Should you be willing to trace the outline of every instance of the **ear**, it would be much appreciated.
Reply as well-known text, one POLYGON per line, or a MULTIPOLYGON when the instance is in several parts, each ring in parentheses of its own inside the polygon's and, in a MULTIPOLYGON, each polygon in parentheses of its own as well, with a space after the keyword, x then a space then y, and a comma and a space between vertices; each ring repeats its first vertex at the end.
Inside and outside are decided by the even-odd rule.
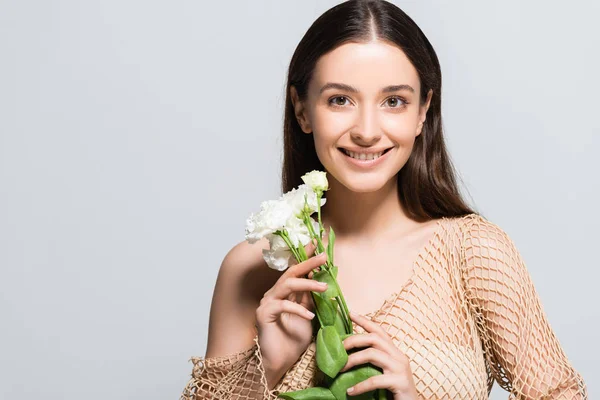
POLYGON ((423 126, 425 121, 427 112, 429 108, 431 100, 433 94, 433 90, 431 89, 430 89, 427 97, 426 104, 420 107, 419 116, 419 123, 417 127, 416 136, 420 135, 423 126))
POLYGON ((299 98, 296 88, 292 85, 290 88, 290 95, 296 118, 303 132, 308 134, 312 133, 312 128, 311 128, 306 109, 305 110, 304 104, 299 98))

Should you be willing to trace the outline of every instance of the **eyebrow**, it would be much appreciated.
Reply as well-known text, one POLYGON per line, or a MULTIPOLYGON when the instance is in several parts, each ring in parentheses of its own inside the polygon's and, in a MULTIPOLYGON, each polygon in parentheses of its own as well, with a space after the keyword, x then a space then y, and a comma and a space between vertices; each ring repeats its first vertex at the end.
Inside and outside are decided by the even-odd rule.
MULTIPOLYGON (((333 89, 344 90, 349 92, 358 93, 359 91, 358 89, 350 85, 345 84, 341 83, 329 82, 324 85, 320 88, 319 94, 323 93, 325 90, 333 88, 333 89)), ((415 92, 414 88, 407 84, 401 84, 399 85, 392 85, 382 88, 381 93, 387 93, 404 90, 407 90, 413 93, 415 92)))

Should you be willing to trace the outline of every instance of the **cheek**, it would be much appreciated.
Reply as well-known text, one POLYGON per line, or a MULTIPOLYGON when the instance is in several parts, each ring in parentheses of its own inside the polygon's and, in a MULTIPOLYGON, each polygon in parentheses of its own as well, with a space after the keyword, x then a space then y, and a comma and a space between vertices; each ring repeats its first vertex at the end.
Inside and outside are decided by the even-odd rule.
POLYGON ((353 125, 353 115, 349 112, 337 112, 329 110, 324 106, 320 106, 313 111, 312 119, 314 127, 314 130, 318 132, 320 136, 333 138, 338 137, 350 129, 353 125))
POLYGON ((335 140, 334 138, 325 136, 319 131, 313 130, 313 137, 315 145, 315 149, 318 157, 321 162, 324 166, 328 167, 329 162, 328 160, 332 157, 330 149, 334 146, 335 140), (314 133, 318 131, 320 133, 314 133))
POLYGON ((319 158, 324 164, 328 164, 328 159, 332 157, 331 153, 341 139, 352 127, 352 118, 350 113, 336 112, 332 112, 326 109, 320 109, 317 107, 312 113, 312 119, 313 137, 317 154, 319 158))
POLYGON ((406 121, 397 120, 394 122, 382 127, 382 131, 387 135, 390 141, 401 149, 404 148, 412 148, 413 145, 416 138, 416 126, 407 123, 406 121))

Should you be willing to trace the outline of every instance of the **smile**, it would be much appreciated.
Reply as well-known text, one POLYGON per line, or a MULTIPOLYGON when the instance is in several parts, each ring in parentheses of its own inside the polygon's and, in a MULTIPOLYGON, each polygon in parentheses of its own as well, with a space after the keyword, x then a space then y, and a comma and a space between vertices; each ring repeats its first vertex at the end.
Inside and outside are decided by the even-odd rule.
POLYGON ((391 149, 387 149, 381 152, 375 153, 358 153, 347 150, 343 148, 340 148, 341 151, 348 156, 358 160, 371 160, 376 159, 380 157, 385 153, 391 149))
POLYGON ((363 168, 372 168, 380 164, 385 161, 388 157, 387 156, 393 148, 389 148, 381 152, 375 153, 358 153, 352 152, 342 148, 338 148, 343 155, 346 160, 351 164, 363 168))

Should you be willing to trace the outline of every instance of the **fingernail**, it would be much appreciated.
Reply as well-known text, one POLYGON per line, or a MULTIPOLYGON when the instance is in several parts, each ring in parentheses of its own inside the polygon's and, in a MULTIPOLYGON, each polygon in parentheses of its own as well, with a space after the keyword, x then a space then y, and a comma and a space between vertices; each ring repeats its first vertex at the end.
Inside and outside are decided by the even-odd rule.
POLYGON ((349 388, 347 389, 347 393, 352 393, 354 391, 354 387, 349 388))
POLYGON ((308 310, 306 310, 306 312, 312 319, 315 315, 315 314, 308 310))
POLYGON ((319 285, 323 287, 327 287, 327 283, 325 282, 318 282, 319 285))

